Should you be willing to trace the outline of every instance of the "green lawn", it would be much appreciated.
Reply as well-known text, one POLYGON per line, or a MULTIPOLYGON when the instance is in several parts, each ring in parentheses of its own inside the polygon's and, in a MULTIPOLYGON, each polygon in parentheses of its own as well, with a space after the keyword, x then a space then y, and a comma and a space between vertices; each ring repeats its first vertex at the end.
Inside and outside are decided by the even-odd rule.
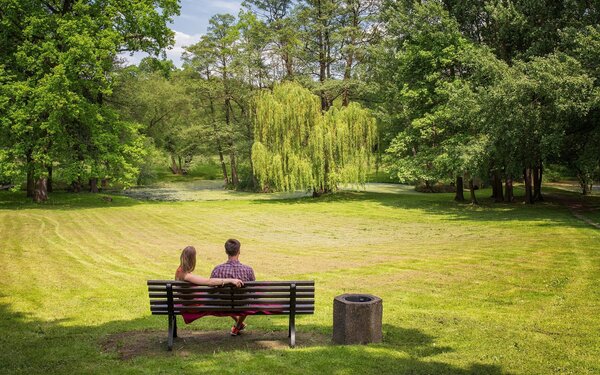
MULTIPOLYGON (((455 204, 450 194, 417 194, 406 188, 385 186, 369 192, 350 192, 314 199, 265 200, 248 193, 240 199, 175 202, 146 202, 116 195, 111 203, 91 194, 54 194, 48 204, 35 206, 16 193, 0 192, 0 373, 209 373, 434 374, 552 374, 587 374, 600 373, 600 231, 574 218, 568 210, 551 201, 536 206, 493 204, 484 198, 480 207, 455 204), (205 275, 224 259, 223 242, 231 236, 242 241, 242 260, 254 267, 259 280, 315 279, 317 296, 316 314, 298 318, 298 348, 286 349, 287 320, 283 317, 251 317, 247 338, 226 337, 230 323, 227 319, 205 318, 181 329, 187 339, 178 341, 172 354, 165 351, 166 318, 150 316, 145 280, 173 277, 181 247, 192 243, 200 251, 197 273, 205 275), (347 291, 376 294, 384 300, 384 344, 363 346, 331 346, 332 298, 347 291), (200 332, 211 331, 204 341, 200 332)), ((479 191, 480 198, 489 196, 489 191, 479 191)))

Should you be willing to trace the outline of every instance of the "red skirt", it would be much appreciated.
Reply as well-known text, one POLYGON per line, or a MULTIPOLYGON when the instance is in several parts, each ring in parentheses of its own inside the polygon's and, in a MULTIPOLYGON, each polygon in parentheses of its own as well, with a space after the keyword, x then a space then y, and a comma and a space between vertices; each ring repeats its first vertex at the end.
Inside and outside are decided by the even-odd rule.
MULTIPOLYGON (((277 312, 268 311, 255 311, 235 312, 235 313, 207 311, 208 312, 199 312, 181 313, 182 318, 187 325, 198 319, 206 316, 229 317, 234 317, 254 315, 258 314, 265 315, 271 315, 277 312)), ((182 305, 176 305, 176 307, 185 307, 182 305)), ((275 310, 279 305, 273 305, 275 310)), ((198 306, 203 306, 201 305, 195 305, 198 306)))

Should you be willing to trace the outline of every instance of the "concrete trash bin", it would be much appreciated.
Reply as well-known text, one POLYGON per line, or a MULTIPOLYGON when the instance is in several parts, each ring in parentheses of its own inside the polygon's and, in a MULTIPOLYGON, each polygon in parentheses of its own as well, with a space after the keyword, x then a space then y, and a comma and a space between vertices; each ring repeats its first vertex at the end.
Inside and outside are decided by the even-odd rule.
POLYGON ((382 319, 383 307, 381 298, 367 294, 344 294, 334 298, 333 313, 333 341, 337 344, 357 344, 380 343, 383 337, 382 330, 382 319))

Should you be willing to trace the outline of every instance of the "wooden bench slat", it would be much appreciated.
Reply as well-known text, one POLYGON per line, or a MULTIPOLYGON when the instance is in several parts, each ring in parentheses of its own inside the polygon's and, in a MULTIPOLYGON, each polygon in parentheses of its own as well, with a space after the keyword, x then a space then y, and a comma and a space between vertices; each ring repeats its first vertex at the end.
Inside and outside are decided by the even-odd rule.
MULTIPOLYGON (((195 292, 218 293, 240 293, 258 291, 273 292, 282 291, 280 292, 290 291, 291 288, 286 286, 245 286, 240 288, 228 287, 218 287, 196 286, 173 286, 173 292, 195 292)), ((166 291, 166 286, 159 285, 161 286, 148 286, 148 291, 166 291)), ((314 291, 314 286, 301 286, 296 288, 297 291, 314 291)))
MULTIPOLYGON (((199 305, 206 304, 238 305, 253 304, 267 304, 271 303, 275 304, 287 302, 291 300, 288 298, 281 298, 279 299, 246 299, 242 300, 222 299, 199 299, 189 300, 179 299, 173 300, 174 304, 181 304, 188 305, 195 304, 199 305)), ((168 299, 150 299, 150 305, 168 304, 168 299)), ((297 304, 314 304, 315 299, 301 299, 297 300, 297 304)))
MULTIPOLYGON (((287 301, 289 305, 289 299, 281 299, 271 300, 267 299, 247 300, 175 300, 174 303, 176 305, 216 305, 231 306, 260 305, 280 305, 287 301)), ((314 299, 309 300, 298 300, 296 304, 299 306, 304 305, 314 305, 314 299)), ((150 303, 152 305, 167 305, 167 300, 151 300, 150 303)))
MULTIPOLYGON (((243 287, 239 288, 223 287, 212 287, 199 286, 195 287, 173 287, 173 293, 184 293, 201 292, 215 294, 221 293, 236 294, 240 294, 252 292, 289 292, 291 288, 278 286, 273 287, 269 286, 261 287, 243 287)), ((314 292, 314 286, 304 286, 295 288, 297 292, 314 292)), ((161 287, 149 286, 148 291, 166 291, 166 287, 161 287)))
MULTIPOLYGON (((222 298, 237 299, 260 298, 289 298, 291 293, 285 293, 277 292, 275 293, 253 294, 250 293, 246 294, 210 294, 211 298, 222 298)), ((193 294, 173 293, 174 298, 180 298, 185 299, 191 297, 200 296, 204 296, 201 294, 193 294)), ((297 298, 314 298, 315 292, 299 292, 295 294, 297 298)), ((150 292, 149 295, 150 298, 167 298, 167 292, 150 292)))
MULTIPOLYGON (((228 307, 226 306, 189 306, 181 307, 175 306, 174 311, 176 314, 182 311, 191 313, 196 312, 208 312, 212 311, 227 312, 225 313, 232 312, 259 311, 290 311, 290 304, 284 304, 286 305, 270 306, 256 305, 228 307)), ((168 311, 168 305, 151 305, 151 311, 168 311)), ((314 311, 314 305, 308 306, 297 306, 296 311, 314 311)))
MULTIPOLYGON (((263 311, 259 311, 251 316, 260 315, 289 315, 290 311, 286 310, 287 311, 272 311, 268 313, 267 313, 263 311)), ((163 311, 158 310, 160 311, 152 311, 151 314, 154 315, 167 315, 169 314, 167 310, 161 310, 163 311)), ((310 310, 312 311, 296 311, 295 314, 298 315, 305 315, 314 314, 314 310, 310 310)), ((176 311, 174 315, 181 315, 180 311, 176 311)), ((232 314, 236 312, 231 312, 232 314)))
MULTIPOLYGON (((295 283, 297 287, 309 285, 314 285, 314 281, 310 280, 309 281, 303 280, 305 281, 251 281, 245 282, 245 285, 252 286, 288 286, 295 283)), ((170 280, 148 280, 146 285, 163 285, 170 284, 174 286, 181 286, 179 285, 187 286, 191 286, 196 285, 186 281, 170 280)), ((213 288, 212 286, 208 288, 213 288)))

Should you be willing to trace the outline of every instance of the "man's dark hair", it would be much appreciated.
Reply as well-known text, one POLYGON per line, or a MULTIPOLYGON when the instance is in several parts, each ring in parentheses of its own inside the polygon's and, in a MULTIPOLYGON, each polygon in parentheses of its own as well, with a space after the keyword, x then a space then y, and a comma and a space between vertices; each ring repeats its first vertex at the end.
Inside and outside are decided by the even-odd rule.
POLYGON ((241 246, 239 241, 235 239, 228 239, 225 244, 225 249, 228 256, 234 256, 238 255, 240 250, 240 246, 241 246))

